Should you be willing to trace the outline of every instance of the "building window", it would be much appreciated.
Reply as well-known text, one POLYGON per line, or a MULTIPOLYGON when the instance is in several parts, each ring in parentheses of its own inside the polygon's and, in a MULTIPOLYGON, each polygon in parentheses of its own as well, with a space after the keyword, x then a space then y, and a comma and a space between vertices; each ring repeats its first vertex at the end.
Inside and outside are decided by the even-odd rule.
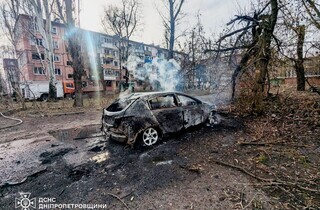
POLYGON ((66 83, 66 87, 69 88, 74 88, 74 84, 72 83, 66 83))
POLYGON ((59 49, 59 46, 58 41, 53 41, 53 48, 55 49, 59 49))
POLYGON ((56 62, 60 62, 60 56, 58 55, 54 55, 54 61, 56 62))
POLYGON ((34 41, 36 45, 41 46, 43 46, 43 42, 41 38, 36 38, 34 41))
POLYGON ((110 80, 106 80, 106 82, 105 83, 107 87, 112 87, 112 81, 110 80))
POLYGON ((36 75, 44 75, 45 74, 45 70, 41 67, 34 67, 33 69, 33 73, 36 75))
POLYGON ((88 85, 87 81, 83 81, 82 84, 83 89, 84 88, 88 86, 88 85))
POLYGON ((112 60, 103 58, 103 62, 101 63, 106 64, 111 64, 112 60))
POLYGON ((104 49, 104 53, 110 55, 112 55, 112 50, 108 49, 104 49))
POLYGON ((70 66, 72 65, 72 61, 67 61, 67 65, 71 65, 70 66))
POLYGON ((61 70, 62 69, 56 68, 55 71, 55 75, 62 75, 61 70))
POLYGON ((114 66, 118 66, 118 62, 116 61, 114 61, 114 66))
POLYGON ((39 59, 44 60, 44 55, 42 52, 39 56, 39 53, 32 53, 32 59, 37 60, 41 60, 39 59), (41 58, 40 56, 41 54, 41 58))
POLYGON ((57 28, 56 27, 52 27, 52 32, 51 30, 52 34, 55 34, 56 36, 57 32, 57 28))
POLYGON ((73 78, 73 74, 69 74, 67 75, 68 79, 72 79, 73 78))
POLYGON ((33 31, 39 31, 39 27, 38 26, 35 22, 31 22, 33 23, 30 23, 29 28, 33 31))

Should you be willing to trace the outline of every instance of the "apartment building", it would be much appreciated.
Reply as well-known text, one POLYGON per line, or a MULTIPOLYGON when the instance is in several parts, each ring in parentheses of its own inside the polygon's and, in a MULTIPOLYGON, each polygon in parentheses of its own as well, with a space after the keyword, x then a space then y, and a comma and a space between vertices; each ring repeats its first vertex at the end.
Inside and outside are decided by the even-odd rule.
MULTIPOLYGON (((124 67, 126 58, 124 52, 127 51, 136 55, 145 63, 151 63, 153 58, 162 56, 166 58, 168 55, 168 50, 155 46, 129 40, 126 46, 121 45, 119 37, 91 31, 80 29, 82 36, 81 48, 84 62, 83 89, 84 92, 101 91, 113 92, 119 90, 128 76, 131 83, 135 83, 134 78, 131 72, 124 67)), ((49 77, 48 72, 43 65, 46 60, 44 50, 44 41, 35 22, 30 16, 24 15, 20 15, 14 31, 18 38, 16 43, 17 57, 21 74, 20 83, 31 81, 48 81, 49 77)), ((56 80, 68 81, 73 82, 73 71, 71 58, 67 51, 66 27, 57 19, 52 22, 52 32, 54 52, 54 72, 56 80)), ((174 53, 179 57, 180 53, 174 53)))
MULTIPOLYGON (((280 83, 285 84, 289 86, 295 86, 296 84, 296 74, 294 64, 294 62, 290 60, 285 60, 277 69, 275 73, 275 78, 277 78, 272 81, 276 81, 274 83, 278 84, 280 83)), ((320 84, 320 55, 315 55, 317 56, 313 56, 307 57, 305 58, 304 63, 305 76, 309 83, 314 86, 319 86, 320 84)))
POLYGON ((0 94, 7 94, 11 95, 13 93, 13 89, 12 85, 14 85, 18 82, 19 78, 19 72, 15 69, 17 69, 17 60, 13 58, 15 58, 14 51, 11 46, 6 45, 4 45, 0 47, 0 77, 1 87, 0 94))

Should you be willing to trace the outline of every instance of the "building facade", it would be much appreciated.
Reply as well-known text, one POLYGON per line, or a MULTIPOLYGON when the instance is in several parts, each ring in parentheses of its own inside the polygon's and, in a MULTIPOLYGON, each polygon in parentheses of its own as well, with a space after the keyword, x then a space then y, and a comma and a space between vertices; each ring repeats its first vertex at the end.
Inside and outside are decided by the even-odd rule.
MULTIPOLYGON (((160 46, 150 45, 129 40, 126 46, 122 45, 119 37, 80 29, 82 38, 81 46, 84 64, 83 87, 84 92, 100 91, 113 92, 120 90, 122 84, 128 79, 131 83, 135 82, 133 75, 130 69, 125 68, 127 56, 124 52, 128 52, 140 58, 143 63, 151 63, 154 58, 159 57, 168 57, 168 50, 158 47, 160 46)), ((44 40, 39 28, 35 23, 34 19, 26 15, 20 15, 14 30, 17 38, 16 46, 18 64, 20 73, 20 83, 32 81, 49 81, 49 75, 45 65, 47 59, 45 55, 45 48, 44 40)), ((60 80, 66 82, 73 82, 73 75, 72 60, 68 52, 66 28, 57 18, 52 24, 52 32, 54 54, 53 58, 54 64, 54 76, 56 80, 60 80)), ((175 54, 179 57, 179 53, 175 54)))
MULTIPOLYGON (((288 59, 285 59, 277 69, 273 81, 274 84, 279 85, 280 83, 283 84, 290 86, 296 86, 297 80, 294 62, 288 59)), ((304 63, 305 77, 312 86, 320 86, 320 56, 319 55, 315 56, 305 57, 304 63)))
POLYGON ((12 85, 15 85, 19 80, 19 73, 17 70, 17 59, 15 59, 15 55, 13 49, 7 45, 4 45, 0 47, 0 82, 1 87, 0 94, 8 95, 12 95, 13 91, 13 89, 12 85))

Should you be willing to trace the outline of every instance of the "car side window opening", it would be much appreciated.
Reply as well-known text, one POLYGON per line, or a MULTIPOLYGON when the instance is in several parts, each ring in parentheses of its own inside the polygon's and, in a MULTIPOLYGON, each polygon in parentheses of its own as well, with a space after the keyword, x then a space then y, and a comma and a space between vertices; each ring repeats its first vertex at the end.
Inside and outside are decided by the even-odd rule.
POLYGON ((175 99, 173 95, 168 95, 164 96, 160 96, 149 100, 150 105, 152 110, 156 109, 165 108, 169 108, 176 107, 177 105, 175 99))
POLYGON ((197 105, 198 103, 197 101, 189 97, 181 95, 178 95, 178 98, 182 107, 183 106, 197 105))
POLYGON ((120 99, 113 102, 106 110, 112 112, 116 112, 121 111, 128 106, 131 102, 135 100, 136 99, 125 98, 127 99, 120 99))

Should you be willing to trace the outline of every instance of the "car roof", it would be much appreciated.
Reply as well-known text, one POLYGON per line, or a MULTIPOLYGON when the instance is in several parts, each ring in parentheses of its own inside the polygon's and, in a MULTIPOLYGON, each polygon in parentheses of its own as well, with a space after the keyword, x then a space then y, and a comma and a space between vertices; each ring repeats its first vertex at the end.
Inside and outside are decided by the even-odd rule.
POLYGON ((150 98, 162 95, 177 94, 178 94, 182 95, 187 96, 194 99, 195 100, 200 101, 200 100, 194 97, 181 92, 175 91, 161 91, 157 92, 140 92, 127 95, 123 96, 125 98, 135 99, 138 98, 150 98))

